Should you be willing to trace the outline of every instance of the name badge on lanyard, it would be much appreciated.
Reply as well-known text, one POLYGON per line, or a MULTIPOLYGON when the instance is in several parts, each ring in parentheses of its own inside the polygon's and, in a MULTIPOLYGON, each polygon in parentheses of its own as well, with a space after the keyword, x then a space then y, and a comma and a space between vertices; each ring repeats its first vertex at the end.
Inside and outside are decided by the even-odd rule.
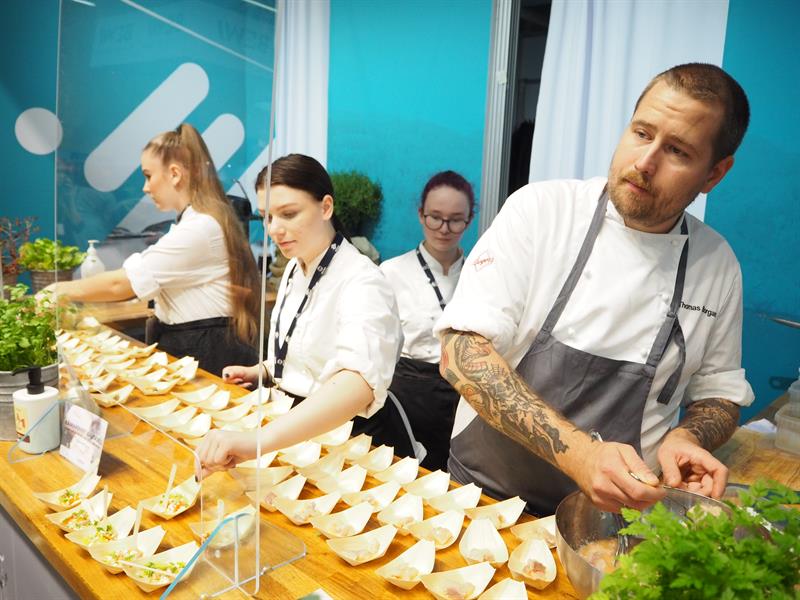
POLYGON ((428 279, 429 283, 435 292, 437 298, 441 309, 443 310, 446 306, 446 302, 445 302, 435 278, 430 268, 418 247, 415 250, 417 258, 428 279))
POLYGON ((279 344, 281 314, 283 309, 291 286, 297 263, 292 268, 289 274, 285 291, 277 316, 274 337, 275 371, 274 376, 275 380, 281 378, 288 350, 290 338, 314 288, 325 273, 333 258, 340 248, 344 239, 341 233, 337 232, 333 240, 313 274, 302 300, 285 336, 283 344, 279 344))

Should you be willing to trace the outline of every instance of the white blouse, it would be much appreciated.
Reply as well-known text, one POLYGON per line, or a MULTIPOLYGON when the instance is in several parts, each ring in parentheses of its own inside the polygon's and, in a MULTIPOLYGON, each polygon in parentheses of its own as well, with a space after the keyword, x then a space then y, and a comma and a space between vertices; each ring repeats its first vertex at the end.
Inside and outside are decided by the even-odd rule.
MULTIPOLYGON (((432 363, 438 363, 441 355, 441 345, 439 339, 433 333, 433 326, 442 313, 438 298, 413 250, 381 263, 380 267, 393 289, 397 300, 404 341, 401 356, 432 363)), ((453 264, 445 275, 442 265, 425 249, 424 244, 420 243, 419 248, 436 281, 445 303, 449 302, 455 290, 464 261, 463 256, 453 264)))
POLYGON ((230 276, 227 251, 221 226, 212 216, 198 212, 188 205, 178 224, 173 224, 168 232, 154 245, 127 258, 122 266, 137 297, 144 300, 155 299, 155 314, 159 320, 167 324, 176 324, 209 318, 231 316, 230 297, 230 276))
MULTIPOLYGON (((342 370, 358 371, 373 390, 374 400, 360 415, 367 418, 383 406, 403 341, 395 299, 390 286, 376 265, 345 240, 326 271, 315 286, 291 336, 280 382, 280 388, 305 398, 323 385, 330 377, 342 370)), ((282 344, 316 267, 323 257, 324 252, 307 266, 308 275, 304 274, 296 259, 290 260, 284 272, 270 319, 270 335, 268 341, 268 357, 265 363, 270 373, 274 373, 275 356, 274 336, 278 314, 285 299, 280 320, 279 342, 282 344), (287 290, 287 280, 293 269, 295 274, 287 290)))
MULTIPOLYGON (((598 177, 587 181, 563 180, 529 184, 511 195, 486 233, 481 237, 467 259, 456 293, 434 328, 437 335, 447 328, 475 332, 489 339, 511 366, 516 367, 531 345, 575 261, 606 180, 598 177)), ((612 359, 644 363, 667 312, 673 292, 679 260, 686 237, 680 233, 680 222, 667 234, 651 234, 628 228, 610 201, 596 243, 572 295, 552 333, 556 339, 576 349, 612 359)), ((656 402, 660 391, 679 363, 679 351, 671 342, 657 368, 642 420, 641 441, 644 458, 651 467, 657 466, 656 450, 671 426, 677 425, 681 403, 711 398, 723 398, 745 407, 755 398, 741 367, 742 283, 738 261, 724 239, 704 223, 687 214, 689 245, 687 268, 679 318, 686 342, 686 360, 676 391, 668 405, 656 402)), ((453 436, 460 432, 477 414, 462 398, 458 408, 453 436)))

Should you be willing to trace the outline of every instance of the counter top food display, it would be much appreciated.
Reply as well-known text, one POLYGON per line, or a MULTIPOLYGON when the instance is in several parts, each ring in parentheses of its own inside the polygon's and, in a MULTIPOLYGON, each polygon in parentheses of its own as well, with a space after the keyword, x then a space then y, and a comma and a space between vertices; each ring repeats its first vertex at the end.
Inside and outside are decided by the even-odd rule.
MULTIPOLYGON (((195 597, 223 588, 212 562, 187 565, 199 545, 220 523, 224 523, 205 551, 223 557, 233 539, 252 539, 257 514, 264 553, 261 564, 284 565, 262 576, 256 597, 296 599, 321 588, 336 599, 390 598, 578 598, 555 554, 551 519, 537 523, 521 512, 524 504, 516 498, 496 504, 473 486, 456 486, 445 472, 427 473, 412 459, 397 460, 388 447, 372 448, 368 436, 351 437, 348 425, 315 439, 210 476, 199 487, 193 482, 194 456, 191 450, 210 428, 245 430, 285 413, 292 401, 262 391, 262 410, 256 410, 259 396, 198 370, 191 358, 177 360, 104 329, 60 335, 59 342, 111 425, 96 477, 84 476, 54 452, 25 461, 9 453, 12 443, 0 443, 0 503, 45 557, 81 598, 156 596, 186 567, 187 574, 171 593, 172 597, 195 597), (59 528, 79 517, 53 516, 62 505, 80 513, 82 528, 69 540, 59 528)), ((797 459, 779 452, 757 472, 749 459, 769 450, 751 432, 741 431, 717 453, 731 468, 731 480, 746 483, 765 475, 800 488, 797 459)))

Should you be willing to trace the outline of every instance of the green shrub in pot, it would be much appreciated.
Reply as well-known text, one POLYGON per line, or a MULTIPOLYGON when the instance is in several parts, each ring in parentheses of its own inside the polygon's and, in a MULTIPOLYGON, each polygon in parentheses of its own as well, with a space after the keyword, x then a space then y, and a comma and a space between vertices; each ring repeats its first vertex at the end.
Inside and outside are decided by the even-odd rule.
POLYGON ((82 263, 86 255, 75 246, 65 246, 58 240, 54 241, 47 238, 40 238, 34 241, 23 244, 20 248, 19 264, 31 272, 33 292, 37 292, 56 280, 71 280, 74 269, 82 263))
POLYGON ((40 304, 32 295, 26 295, 27 287, 22 284, 7 287, 9 299, 0 299, 0 371, 13 371, 22 367, 38 365, 43 367, 57 362, 57 355, 55 334, 56 324, 56 312, 53 306, 40 304))
POLYGON ((381 186, 362 173, 355 171, 335 172, 330 175, 334 187, 335 207, 335 213, 349 233, 354 236, 364 235, 363 226, 376 222, 380 214, 380 207, 383 196, 381 186))

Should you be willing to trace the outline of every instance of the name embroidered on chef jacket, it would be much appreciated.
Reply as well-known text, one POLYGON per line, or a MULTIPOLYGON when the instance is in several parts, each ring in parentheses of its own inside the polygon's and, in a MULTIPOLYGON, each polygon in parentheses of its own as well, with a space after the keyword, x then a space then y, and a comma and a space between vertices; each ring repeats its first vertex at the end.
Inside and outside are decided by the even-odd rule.
POLYGON ((681 301, 681 308, 688 310, 701 312, 709 317, 717 317, 717 311, 712 310, 708 308, 704 305, 702 307, 698 305, 693 305, 687 304, 681 301))
POLYGON ((478 271, 494 262, 494 258, 487 250, 478 256, 472 263, 476 271, 478 271))

